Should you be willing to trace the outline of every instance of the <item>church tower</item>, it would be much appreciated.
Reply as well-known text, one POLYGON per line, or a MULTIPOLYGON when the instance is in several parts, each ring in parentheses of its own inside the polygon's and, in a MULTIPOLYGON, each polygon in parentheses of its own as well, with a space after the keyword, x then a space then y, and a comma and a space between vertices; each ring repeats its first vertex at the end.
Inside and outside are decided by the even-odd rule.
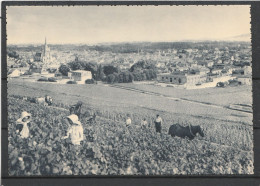
POLYGON ((42 62, 46 64, 46 63, 50 63, 51 62, 51 58, 50 49, 47 44, 47 40, 45 36, 45 43, 43 48, 42 57, 42 62))
POLYGON ((47 72, 48 66, 52 61, 50 49, 47 44, 47 40, 45 36, 45 42, 42 53, 42 57, 41 62, 42 60, 43 66, 42 64, 41 74, 48 74, 48 70, 47 72))

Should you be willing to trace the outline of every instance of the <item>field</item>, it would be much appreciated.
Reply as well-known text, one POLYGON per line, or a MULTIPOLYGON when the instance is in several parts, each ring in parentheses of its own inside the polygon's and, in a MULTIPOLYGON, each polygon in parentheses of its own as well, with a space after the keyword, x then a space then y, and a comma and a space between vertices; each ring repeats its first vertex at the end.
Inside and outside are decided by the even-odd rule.
MULTIPOLYGON (((172 99, 156 95, 150 95, 118 88, 101 85, 59 85, 43 83, 24 82, 20 80, 13 80, 8 83, 8 99, 9 105, 8 109, 9 129, 9 169, 10 175, 42 175, 53 174, 84 175, 89 174, 106 175, 110 174, 137 175, 161 175, 184 174, 253 174, 253 141, 252 114, 223 108, 218 106, 203 104, 172 99), (82 121, 86 138, 78 155, 74 155, 75 149, 65 141, 60 139, 65 133, 67 126, 63 124, 63 119, 68 113, 68 106, 78 101, 82 100, 84 104, 83 111, 85 115, 82 121), (174 123, 199 125, 204 129, 205 138, 198 137, 192 142, 177 137, 173 138, 167 135, 168 127, 174 123), (28 142, 21 141, 14 133, 15 121, 19 116, 20 112, 25 109, 33 115, 32 128, 32 135, 28 142), (55 104, 54 108, 40 106, 22 100, 21 96, 42 96, 46 94, 53 96, 55 104), (164 120, 162 135, 155 134, 152 122, 158 112, 164 120), (29 156, 31 166, 22 170, 17 164, 17 156, 29 156), (85 118, 95 112, 98 116, 96 124, 87 123, 85 118), (131 115, 133 126, 129 129, 125 128, 124 121, 127 114, 131 115), (140 129, 140 121, 145 117, 151 125, 146 129, 140 129)), ((229 89, 234 94, 240 96, 238 91, 229 89)))
POLYGON ((190 100, 198 101, 207 103, 215 105, 218 105, 225 106, 229 104, 248 104, 252 103, 252 87, 250 86, 237 86, 233 87, 217 88, 219 87, 201 89, 185 90, 176 88, 168 87, 162 87, 158 85, 150 84, 123 83, 119 84, 119 85, 123 87, 136 89, 139 90, 148 91, 162 94, 163 95, 170 96, 178 98, 184 98, 190 100))

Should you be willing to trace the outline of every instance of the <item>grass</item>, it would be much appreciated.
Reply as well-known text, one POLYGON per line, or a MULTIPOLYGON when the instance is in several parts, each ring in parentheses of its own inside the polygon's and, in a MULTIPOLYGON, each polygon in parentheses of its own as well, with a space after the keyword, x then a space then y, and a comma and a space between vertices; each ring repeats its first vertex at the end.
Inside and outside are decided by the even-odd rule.
POLYGON ((208 103, 220 105, 227 106, 230 104, 252 104, 252 87, 250 86, 240 86, 221 88, 217 88, 219 87, 201 89, 187 90, 170 87, 164 87, 158 86, 151 84, 137 84, 125 83, 123 84, 121 83, 116 85, 132 88, 139 90, 149 91, 158 93, 178 98, 184 98, 197 101, 206 102, 208 103))
MULTIPOLYGON (((221 107, 216 107, 209 105, 185 101, 178 101, 169 98, 153 95, 149 95, 138 92, 135 92, 118 88, 100 85, 70 85, 52 84, 48 83, 44 84, 38 83, 15 80, 13 80, 8 83, 8 94, 13 95, 32 96, 42 96, 47 94, 54 98, 55 102, 58 102, 68 104, 74 104, 79 100, 83 101, 87 104, 97 108, 101 107, 112 111, 118 108, 124 110, 128 107, 131 109, 136 109, 143 108, 153 110, 156 112, 169 112, 170 114, 178 116, 178 118, 186 118, 191 116, 196 117, 208 118, 213 120, 228 121, 252 125, 252 114, 245 113, 228 109, 221 107)), ((235 86, 233 89, 228 89, 225 91, 230 92, 228 99, 232 100, 234 97, 238 97, 245 102, 244 104, 249 104, 250 102, 246 102, 242 94, 246 94, 244 89, 241 94, 235 86)), ((210 90, 216 97, 215 102, 216 100, 223 101, 220 97, 224 90, 225 89, 221 89, 221 92, 210 90)), ((202 90, 198 93, 193 90, 193 99, 198 97, 202 98, 209 99, 205 94, 201 96, 202 90)), ((184 91, 185 90, 177 90, 181 96, 181 91, 184 98, 188 95, 191 96, 190 90, 184 91)), ((175 91, 172 87, 171 91, 175 91)), ((209 90, 205 90, 206 93, 209 90)))

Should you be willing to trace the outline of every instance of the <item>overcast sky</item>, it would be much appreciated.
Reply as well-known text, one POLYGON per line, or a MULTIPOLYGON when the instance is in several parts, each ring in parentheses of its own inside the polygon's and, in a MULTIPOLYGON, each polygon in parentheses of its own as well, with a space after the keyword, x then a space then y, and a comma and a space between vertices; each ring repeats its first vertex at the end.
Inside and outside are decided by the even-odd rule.
POLYGON ((7 7, 7 34, 8 44, 16 44, 43 43, 46 35, 48 43, 81 43, 92 44, 106 42, 122 42, 145 41, 169 41, 192 40, 227 40, 231 37, 235 37, 245 34, 250 34, 250 6, 246 5, 228 6, 190 6, 96 6, 58 7, 31 6, 7 7))

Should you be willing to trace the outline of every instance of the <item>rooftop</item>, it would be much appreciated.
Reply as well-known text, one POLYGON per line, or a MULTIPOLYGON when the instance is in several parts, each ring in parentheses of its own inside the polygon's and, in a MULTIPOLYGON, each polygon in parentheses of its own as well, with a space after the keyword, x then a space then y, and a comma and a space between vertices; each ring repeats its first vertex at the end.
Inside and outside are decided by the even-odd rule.
POLYGON ((74 71, 71 72, 83 73, 85 72, 89 72, 91 71, 83 70, 76 70, 74 71))
POLYGON ((252 78, 252 76, 248 75, 236 75, 237 78, 252 78))

